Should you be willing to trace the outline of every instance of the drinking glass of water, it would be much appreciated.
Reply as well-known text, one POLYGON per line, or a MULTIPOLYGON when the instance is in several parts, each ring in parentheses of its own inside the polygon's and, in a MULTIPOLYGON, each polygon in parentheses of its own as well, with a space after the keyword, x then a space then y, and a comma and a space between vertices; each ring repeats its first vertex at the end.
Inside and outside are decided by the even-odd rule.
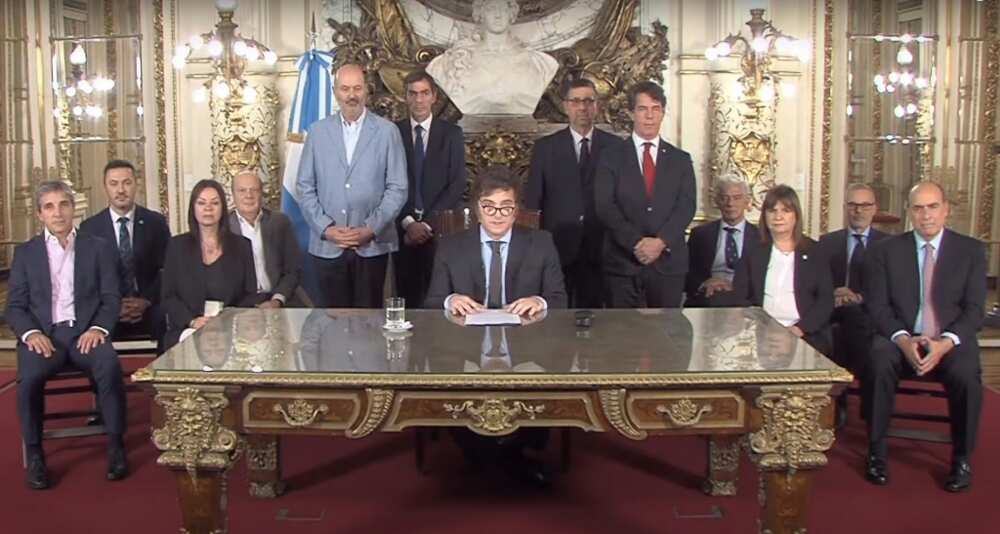
POLYGON ((401 329, 405 327, 405 299, 401 297, 389 297, 385 299, 385 327, 388 329, 401 329))

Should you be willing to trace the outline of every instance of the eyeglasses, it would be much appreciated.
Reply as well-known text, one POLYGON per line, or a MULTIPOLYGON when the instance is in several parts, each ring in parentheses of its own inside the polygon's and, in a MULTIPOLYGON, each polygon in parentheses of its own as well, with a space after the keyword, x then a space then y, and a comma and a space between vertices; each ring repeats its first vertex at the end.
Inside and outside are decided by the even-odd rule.
POLYGON ((486 215, 493 216, 498 214, 503 217, 508 217, 512 215, 517 207, 513 206, 503 206, 501 207, 484 203, 479 205, 486 215))
POLYGON ((875 203, 865 202, 866 203, 847 202, 846 204, 849 209, 858 210, 867 210, 875 207, 875 203))
POLYGON ((591 106, 597 101, 593 98, 571 98, 564 101, 574 106, 578 105, 582 105, 591 106))

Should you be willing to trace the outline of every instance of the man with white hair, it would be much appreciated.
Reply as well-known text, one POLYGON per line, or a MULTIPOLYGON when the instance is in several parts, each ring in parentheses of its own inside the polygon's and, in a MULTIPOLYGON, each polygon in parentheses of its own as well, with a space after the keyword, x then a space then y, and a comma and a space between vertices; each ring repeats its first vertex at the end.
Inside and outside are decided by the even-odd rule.
POLYGON ((747 182, 734 175, 726 175, 716 180, 714 200, 722 218, 693 228, 687 243, 690 254, 689 267, 685 284, 687 307, 702 307, 710 305, 712 296, 717 292, 731 290, 734 273, 739 261, 758 247, 761 240, 757 227, 744 219, 751 202, 751 192, 747 182))

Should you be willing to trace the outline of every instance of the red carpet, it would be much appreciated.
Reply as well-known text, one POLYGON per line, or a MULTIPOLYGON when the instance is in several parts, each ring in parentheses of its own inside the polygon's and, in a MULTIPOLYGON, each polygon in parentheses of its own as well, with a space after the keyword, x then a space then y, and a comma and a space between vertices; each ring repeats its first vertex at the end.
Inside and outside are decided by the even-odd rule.
MULTIPOLYGON (((419 475, 414 468, 411 433, 381 435, 359 441, 336 438, 297 438, 284 441, 283 458, 291 492, 278 500, 263 501, 249 498, 242 464, 230 475, 230 531, 234 533, 487 533, 578 532, 649 533, 756 533, 756 472, 744 457, 738 497, 711 499, 697 489, 706 462, 702 438, 689 437, 632 442, 613 435, 575 434, 573 467, 550 492, 520 489, 498 473, 469 474, 447 436, 429 446, 430 475, 419 475), (713 507, 717 507, 723 517, 711 520, 713 507)), ((830 465, 815 476, 810 533, 870 532, 889 533, 993 533, 1000 519, 995 490, 1000 487, 1000 460, 994 452, 1000 445, 1000 396, 987 391, 978 454, 974 457, 975 483, 971 493, 951 496, 939 488, 948 468, 949 446, 902 440, 891 441, 891 485, 883 489, 870 486, 860 477, 866 442, 853 405, 851 422, 829 454, 830 465)), ((129 394, 130 431, 127 438, 133 475, 123 483, 104 482, 105 449, 102 437, 56 441, 47 444, 49 466, 57 487, 42 493, 23 489, 14 391, 0 394, 0 466, 7 475, 0 484, 0 533, 176 533, 180 524, 172 478, 155 464, 157 453, 149 440, 149 401, 140 394, 129 394)), ((943 401, 930 401, 932 406, 943 406, 943 401)))

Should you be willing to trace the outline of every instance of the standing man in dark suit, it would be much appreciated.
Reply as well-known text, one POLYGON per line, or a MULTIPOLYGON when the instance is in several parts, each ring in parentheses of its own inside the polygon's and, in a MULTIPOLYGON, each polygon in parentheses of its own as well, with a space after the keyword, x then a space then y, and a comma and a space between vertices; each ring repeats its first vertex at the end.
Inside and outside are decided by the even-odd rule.
POLYGON ((366 105, 368 94, 364 71, 358 64, 345 64, 336 71, 335 96, 340 107, 339 113, 317 121, 309 129, 298 170, 296 186, 304 218, 310 227, 309 253, 314 264, 321 295, 320 307, 345 308, 381 308, 389 253, 398 250, 398 238, 395 221, 407 198, 406 159, 399 130, 393 123, 368 111, 366 105))
MULTIPOLYGON (((567 300, 558 254, 549 232, 515 227, 519 196, 519 179, 504 167, 490 167, 479 176, 474 193, 479 224, 464 233, 442 239, 436 255, 426 308, 443 308, 455 316, 466 316, 490 308, 501 308, 530 320, 549 308, 565 308, 567 300)), ((452 433, 469 459, 477 464, 484 456, 500 461, 508 474, 535 486, 546 487, 551 484, 551 475, 543 465, 524 454, 524 447, 542 448, 546 442, 547 431, 538 429, 526 429, 500 439, 483 438, 466 431, 452 433)), ((499 356, 503 349, 502 335, 484 348, 484 356, 499 356)), ((503 357, 487 361, 500 362, 503 357)))
POLYGON ((569 119, 569 127, 537 140, 534 144, 524 203, 526 208, 541 210, 541 227, 552 233, 558 250, 569 297, 569 306, 575 308, 598 308, 603 306, 601 265, 603 229, 596 215, 594 185, 594 172, 602 150, 622 140, 595 127, 598 107, 596 87, 590 79, 575 78, 564 85, 562 96, 564 109, 569 119))
POLYGON ((107 479, 114 480, 124 479, 128 471, 122 436, 125 428, 125 398, 121 367, 109 337, 119 319, 120 298, 114 251, 110 243, 96 236, 77 232, 73 226, 74 192, 64 182, 50 181, 39 184, 34 197, 38 217, 44 227, 44 232, 17 247, 10 274, 6 318, 18 339, 18 409, 27 462, 26 483, 30 489, 44 489, 50 486, 42 445, 43 393, 46 381, 69 364, 89 374, 96 385, 97 401, 109 438, 107 479))
POLYGON ((653 82, 640 82, 631 88, 628 96, 634 127, 630 139, 603 151, 595 179, 596 208, 598 216, 606 228, 603 269, 607 286, 607 305, 618 308, 655 307, 680 307, 688 263, 688 253, 684 234, 695 213, 696 189, 693 167, 690 155, 661 139, 659 133, 665 110, 665 96, 661 87, 653 82))
POLYGON ((434 212, 460 208, 466 184, 465 153, 463 132, 460 127, 433 116, 432 109, 437 100, 438 89, 433 79, 425 71, 414 71, 404 79, 409 117, 396 123, 401 135, 408 162, 408 197, 397 220, 402 238, 399 250, 393 256, 397 294, 405 299, 407 306, 418 307, 423 305, 430 281, 435 247, 433 229, 427 219, 434 212))
MULTIPOLYGON (((878 208, 874 190, 866 184, 855 183, 848 186, 845 196, 845 209, 847 216, 847 227, 821 236, 819 243, 820 250, 829 261, 834 287, 834 312, 831 318, 833 326, 833 351, 830 356, 835 362, 860 376, 875 330, 863 306, 863 264, 866 251, 877 242, 890 236, 872 227, 872 222, 878 208)), ((841 427, 846 424, 847 412, 847 395, 841 395, 837 401, 837 426, 841 427)))
POLYGON ((687 243, 690 256, 688 272, 686 278, 686 307, 702 307, 710 305, 712 296, 717 292, 731 290, 733 278, 739 262, 745 257, 753 254, 760 244, 760 235, 757 227, 745 219, 745 215, 751 204, 751 192, 748 183, 736 176, 730 175, 718 178, 715 185, 715 202, 721 214, 721 220, 703 224, 692 229, 687 243))
POLYGON ((301 275, 301 255, 289 218, 282 213, 263 208, 263 185, 258 173, 249 170, 241 172, 232 178, 232 190, 235 208, 229 215, 229 227, 234 234, 244 236, 251 241, 258 294, 262 297, 259 308, 277 308, 289 304, 302 305, 300 297, 303 293, 299 286, 301 275))
POLYGON ((943 488, 950 492, 966 491, 970 486, 972 475, 970 462, 975 443, 982 403, 981 369, 977 333, 983 322, 986 290, 986 253, 984 243, 944 228, 950 209, 942 187, 932 182, 920 182, 909 193, 909 216, 914 230, 882 241, 868 252, 864 268, 864 302, 876 328, 863 380, 863 392, 872 411, 868 418, 869 444, 866 478, 876 485, 888 484, 886 439, 898 381, 902 377, 931 375, 942 383, 947 393, 953 446, 951 471, 943 488))
POLYGON ((118 324, 114 330, 116 338, 128 338, 144 335, 160 341, 165 330, 164 318, 160 305, 160 283, 167 245, 171 236, 168 224, 163 215, 135 203, 136 183, 133 164, 124 160, 111 160, 104 168, 104 187, 110 206, 80 223, 80 232, 98 236, 117 248, 117 264, 120 281, 121 307, 118 324))

